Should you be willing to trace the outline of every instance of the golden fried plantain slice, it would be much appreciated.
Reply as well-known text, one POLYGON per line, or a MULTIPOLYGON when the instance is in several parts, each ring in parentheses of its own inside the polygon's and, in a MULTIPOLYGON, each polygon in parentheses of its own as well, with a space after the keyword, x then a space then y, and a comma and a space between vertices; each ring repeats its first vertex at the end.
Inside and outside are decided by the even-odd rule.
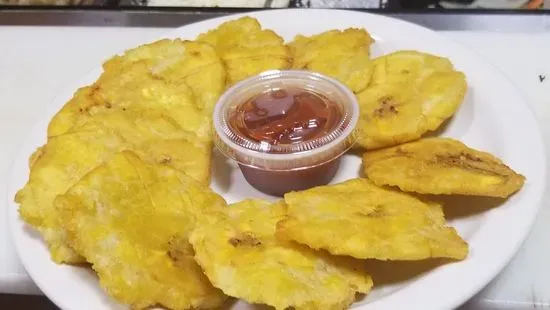
POLYGON ((225 64, 227 75, 227 85, 229 86, 239 81, 251 76, 267 70, 280 69, 285 69, 289 67, 291 62, 291 58, 290 53, 282 38, 271 30, 265 30, 256 19, 249 17, 243 17, 238 19, 226 22, 216 28, 198 36, 197 41, 204 42, 213 45, 225 64))
POLYGON ((211 308, 221 305, 226 298, 221 291, 213 287, 194 260, 191 252, 187 255, 180 253, 177 264, 173 262, 169 252, 169 243, 175 239, 186 238, 193 226, 197 216, 206 209, 225 207, 225 201, 219 196, 179 171, 162 165, 147 164, 132 152, 125 151, 116 154, 107 162, 93 170, 68 190, 66 194, 57 197, 55 203, 72 246, 89 261, 99 277, 101 286, 118 301, 131 305, 133 309, 143 309, 156 305, 161 305, 170 309, 211 308))
POLYGON ((28 167, 31 168, 34 164, 43 154, 44 145, 39 147, 37 147, 34 152, 33 152, 29 158, 28 163, 28 167))
POLYGON ((368 178, 378 185, 389 185, 396 186, 405 191, 429 194, 455 194, 498 197, 505 198, 517 191, 523 186, 525 177, 513 171, 500 160, 491 154, 470 148, 461 142, 450 138, 428 138, 390 148, 365 153, 363 157, 363 169, 368 178))
POLYGON ((365 273, 363 263, 352 258, 332 257, 325 253, 315 251, 295 243, 277 240, 275 236, 276 223, 285 216, 284 202, 273 203, 259 200, 246 200, 200 218, 196 228, 191 235, 190 241, 195 251, 195 257, 214 286, 223 290, 226 294, 246 300, 252 303, 261 303, 270 305, 278 309, 286 309, 290 307, 297 309, 345 309, 353 302, 356 292, 366 293, 372 288, 372 278, 365 273))
MULTIPOLYGON (((159 111, 173 118, 183 130, 194 132, 200 138, 205 140, 209 139, 210 123, 207 115, 203 115, 196 104, 192 90, 184 83, 170 83, 151 75, 148 62, 137 62, 123 68, 118 72, 110 71, 105 72, 94 85, 92 96, 95 102, 99 104, 101 113, 111 109, 126 111, 134 111, 145 114, 152 113, 159 111)), ((89 112, 93 114, 97 112, 89 112)))
POLYGON ((135 115, 130 112, 115 112, 106 114, 96 115, 92 120, 77 128, 73 132, 50 138, 47 144, 33 157, 29 180, 25 186, 16 194, 15 201, 20 204, 19 212, 25 221, 39 230, 50 248, 52 259, 56 262, 78 263, 84 260, 66 244, 66 236, 60 225, 58 215, 52 204, 56 196, 63 193, 83 176, 109 158, 113 153, 126 149, 133 150, 149 162, 163 163, 181 170, 202 183, 208 184, 210 176, 210 167, 211 149, 210 144, 197 141, 193 135, 180 130, 174 121, 165 116, 144 115, 135 115))
POLYGON ((159 78, 169 83, 179 83, 183 81, 191 88, 196 99, 197 106, 207 114, 210 114, 218 98, 225 89, 225 71, 222 61, 213 47, 209 44, 193 41, 189 41, 178 39, 172 40, 164 39, 126 51, 123 56, 115 56, 104 64, 104 71, 117 71, 118 68, 135 63, 146 61, 150 64, 150 72, 155 78, 159 78))
POLYGON ((140 111, 142 113, 151 113, 159 110, 174 119, 183 130, 194 132, 200 138, 205 140, 209 139, 210 124, 209 120, 210 115, 203 114, 196 104, 193 92, 185 83, 171 83, 148 74, 149 70, 147 62, 136 62, 118 72, 106 72, 95 84, 97 88, 94 94, 94 99, 108 109, 115 101, 119 109, 140 111))
POLYGON ((127 111, 110 113, 98 114, 81 127, 76 127, 74 131, 106 131, 122 138, 123 143, 118 149, 130 149, 149 162, 165 164, 181 171, 203 184, 210 184, 211 162, 211 141, 205 141, 198 139, 194 133, 186 131, 170 117, 162 113, 137 114, 127 111))
POLYGON ((296 36, 289 46, 293 59, 292 68, 299 69, 306 69, 318 72, 335 78, 346 84, 352 91, 359 92, 365 89, 369 84, 371 77, 373 68, 369 50, 370 46, 374 41, 365 29, 361 29, 349 28, 342 31, 338 30, 332 30, 308 37, 300 35, 296 36))
POLYGON ((424 202, 408 194, 378 187, 366 179, 359 178, 350 180, 336 185, 322 186, 299 192, 288 192, 284 198, 288 206, 288 217, 278 224, 278 233, 281 237, 293 240, 315 249, 324 249, 335 255, 346 255, 362 259, 397 260, 419 260, 434 257, 464 259, 468 253, 468 244, 460 238, 454 228, 446 227, 441 205, 429 202, 424 202))
POLYGON ((205 43, 177 40, 163 40, 128 50, 124 55, 111 58, 103 66, 104 72, 92 86, 85 87, 76 92, 75 95, 51 121, 48 130, 48 137, 60 135, 81 124, 97 113, 115 110, 141 110, 162 109, 178 121, 183 128, 197 132, 200 137, 207 135, 210 129, 209 118, 215 103, 225 88, 225 72, 221 61, 213 47, 205 43))
POLYGON ((19 210, 20 214, 25 221, 39 230, 49 247, 52 258, 55 262, 83 262, 82 258, 66 245, 65 234, 60 230, 57 218, 57 214, 53 208, 53 201, 57 195, 63 193, 83 175, 101 163, 106 154, 111 153, 110 148, 111 143, 118 145, 122 142, 115 136, 110 136, 99 139, 105 133, 101 132, 81 132, 63 135, 53 138, 46 145, 41 148, 41 154, 34 162, 31 169, 28 183, 16 194, 15 201, 20 205, 19 210))
POLYGON ((418 139, 427 132, 436 130, 441 124, 455 113, 464 99, 467 87, 464 74, 453 70, 452 66, 448 60, 434 56, 415 52, 403 51, 384 56, 374 60, 375 72, 370 86, 357 95, 360 107, 360 117, 358 125, 359 137, 358 142, 361 147, 368 149, 375 149, 394 145, 418 139))
POLYGON ((446 58, 415 51, 404 50, 391 53, 382 57, 374 59, 375 67, 371 85, 403 83, 413 82, 422 83, 423 80, 435 72, 450 72, 454 71, 452 63, 446 58))
MULTIPOLYGON (((68 104, 55 117, 50 124, 50 128, 55 128, 57 133, 60 126, 58 121, 63 120, 63 128, 68 132, 85 123, 99 113, 127 111, 135 113, 163 113, 171 117, 185 130, 197 133, 198 137, 208 137, 209 125, 205 116, 201 115, 200 109, 196 106, 192 91, 185 83, 167 83, 160 79, 153 78, 150 74, 147 62, 139 62, 126 67, 122 67, 120 71, 109 71, 104 73, 90 89, 88 99, 79 101, 79 106, 68 104)), ((55 132, 50 129, 50 133, 55 132)))
POLYGON ((78 122, 79 115, 83 113, 82 110, 87 109, 96 105, 91 96, 92 92, 92 86, 86 86, 77 90, 73 96, 51 120, 48 127, 47 132, 48 137, 52 137, 61 135, 70 131, 77 121, 78 122))

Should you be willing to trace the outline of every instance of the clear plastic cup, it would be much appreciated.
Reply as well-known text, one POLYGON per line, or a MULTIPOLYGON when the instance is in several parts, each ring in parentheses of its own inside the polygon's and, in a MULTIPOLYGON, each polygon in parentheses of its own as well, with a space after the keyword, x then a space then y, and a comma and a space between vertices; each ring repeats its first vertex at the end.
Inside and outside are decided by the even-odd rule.
POLYGON ((356 140, 355 128, 359 117, 359 109, 356 97, 347 87, 338 81, 318 73, 299 70, 273 70, 251 77, 236 84, 226 91, 217 102, 213 115, 213 121, 215 129, 214 142, 219 151, 227 157, 237 162, 247 182, 257 189, 270 195, 281 196, 290 191, 302 190, 329 183, 337 172, 341 156, 352 147, 356 140), (341 118, 333 129, 324 135, 314 139, 292 144, 271 144, 265 141, 255 141, 243 135, 231 125, 230 119, 238 107, 257 95, 273 90, 287 89, 297 88, 323 95, 339 106, 341 118))

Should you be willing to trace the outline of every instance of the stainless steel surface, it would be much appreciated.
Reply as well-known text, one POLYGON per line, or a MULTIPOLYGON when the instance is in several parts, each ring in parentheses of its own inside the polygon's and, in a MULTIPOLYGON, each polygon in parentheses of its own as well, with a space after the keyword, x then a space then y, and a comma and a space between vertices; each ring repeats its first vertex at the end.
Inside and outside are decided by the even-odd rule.
MULTIPOLYGON (((176 10, 148 8, 144 9, 108 10, 101 10, 93 9, 67 10, 44 10, 14 9, 6 10, 0 9, 0 25, 45 25, 52 26, 63 25, 86 26, 111 26, 134 27, 174 27, 206 19, 233 13, 251 11, 240 9, 180 9, 176 10)), ((395 17, 437 30, 488 31, 513 32, 545 32, 550 31, 550 14, 542 12, 532 13, 470 13, 439 13, 435 12, 425 13, 395 13, 378 10, 373 12, 395 17)))
POLYGON ((118 11, 110 10, 54 10, 42 11, 20 10, 10 10, 0 11, 0 25, 14 25, 25 26, 29 25, 64 26, 92 26, 121 27, 174 27, 228 14, 228 11, 204 12, 200 10, 186 10, 175 12, 170 12, 159 10, 152 8, 146 8, 142 10, 122 10, 118 11))
POLYGON ((302 7, 304 2, 309 2, 309 7, 314 8, 381 8, 381 0, 308 0, 306 1, 302 1, 302 7))
MULTIPOLYGON (((204 1, 202 5, 197 3, 189 3, 189 1, 181 0, 172 1, 168 0, 152 1, 154 0, 119 0, 120 6, 137 6, 170 7, 174 7, 201 8, 214 7, 214 3, 218 3, 217 6, 221 8, 228 8, 235 7, 235 3, 224 1, 216 2, 204 1)), ((252 1, 248 7, 257 9, 264 8, 270 8, 273 4, 273 0, 261 0, 254 5, 252 1)))
POLYGON ((438 14, 433 13, 429 14, 407 14, 399 13, 390 15, 437 30, 458 31, 488 31, 511 32, 546 32, 550 31, 550 16, 549 12, 536 11, 538 12, 518 13, 508 13, 504 14, 494 13, 484 14, 472 13, 448 14, 450 13, 438 14))

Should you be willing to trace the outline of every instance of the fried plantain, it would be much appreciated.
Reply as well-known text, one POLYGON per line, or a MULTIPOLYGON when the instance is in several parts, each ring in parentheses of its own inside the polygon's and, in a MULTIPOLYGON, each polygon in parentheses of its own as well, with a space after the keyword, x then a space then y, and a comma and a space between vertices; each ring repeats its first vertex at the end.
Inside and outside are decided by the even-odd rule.
POLYGON ((49 124, 48 137, 60 135, 85 122, 95 114, 110 111, 127 110, 148 111, 160 109, 178 121, 183 128, 197 132, 199 137, 208 136, 210 128, 209 120, 214 104, 225 88, 225 72, 221 60, 211 46, 203 43, 178 40, 162 40, 126 51, 122 56, 115 56, 104 63, 104 73, 93 85, 79 89, 73 97, 56 115, 49 124))
POLYGON ((435 257, 463 259, 468 255, 468 244, 460 238, 455 229, 446 226, 441 206, 435 203, 422 201, 411 195, 393 190, 378 187, 366 179, 358 178, 334 185, 322 186, 299 192, 290 192, 283 197, 288 207, 288 216, 278 224, 277 234, 283 238, 293 240, 315 249, 324 249, 335 255, 346 255, 363 259, 394 260, 418 260, 435 257))
POLYGON ((125 151, 116 154, 107 162, 93 170, 68 190, 66 194, 58 196, 54 203, 60 215, 71 245, 90 262, 97 273, 102 287, 117 300, 131 305, 133 309, 145 309, 158 304, 171 309, 210 308, 220 306, 226 298, 221 291, 213 287, 194 260, 192 253, 179 253, 177 264, 173 261, 169 248, 171 241, 185 239, 193 227, 196 217, 205 209, 225 207, 225 201, 219 196, 179 171, 162 165, 145 163, 134 153, 125 151))
POLYGON ((41 148, 41 155, 33 162, 28 182, 16 195, 15 200, 20 205, 19 210, 20 214, 25 221, 39 230, 49 247, 52 258, 55 262, 67 262, 74 263, 83 262, 82 258, 66 245, 66 237, 61 229, 52 203, 56 196, 63 193, 86 173, 102 162, 106 154, 110 154, 110 144, 120 145, 122 141, 116 136, 108 136, 103 132, 92 131, 67 134, 52 138, 46 145, 41 148))
POLYGON ((428 77, 435 72, 450 72, 454 71, 453 64, 446 58, 415 51, 405 50, 391 53, 375 59, 375 68, 371 85, 388 84, 397 84, 413 82, 422 83, 424 79, 428 77))
POLYGON ((358 127, 359 137, 358 141, 359 145, 366 149, 374 149, 391 146, 410 141, 416 140, 426 133, 438 129, 444 121, 451 117, 457 110, 461 104, 466 93, 467 86, 464 74, 454 70, 451 63, 446 59, 423 53, 408 51, 401 51, 378 58, 374 60, 374 72, 372 81, 369 87, 357 95, 360 107, 360 117, 358 127))
POLYGON ((227 86, 229 86, 251 76, 267 70, 281 69, 285 69, 289 67, 291 63, 291 55, 282 38, 271 30, 262 29, 261 25, 255 18, 247 17, 243 17, 238 19, 229 21, 222 24, 216 28, 198 36, 197 41, 201 42, 205 42, 214 46, 218 54, 222 59, 226 69, 227 75, 227 86))
POLYGON ((225 84, 225 71, 222 61, 217 54, 215 49, 209 44, 199 42, 176 39, 172 40, 164 39, 126 51, 123 56, 115 56, 104 64, 104 71, 114 71, 125 66, 144 61, 150 64, 150 73, 154 78, 158 78, 168 83, 179 83, 184 82, 192 89, 198 108, 209 115, 212 111, 218 98, 224 90, 225 84))
POLYGON ((66 244, 66 236, 60 226, 58 215, 52 204, 56 196, 62 194, 87 173, 106 160, 114 153, 126 149, 133 150, 149 162, 156 162, 171 166, 181 170, 202 183, 208 184, 210 176, 210 168, 211 148, 209 143, 202 143, 191 134, 180 130, 179 126, 165 115, 137 115, 127 111, 95 115, 93 119, 69 133, 50 138, 47 144, 41 148, 34 158, 27 184, 16 193, 15 201, 20 204, 19 212, 25 221, 39 230, 48 244, 54 262, 78 263, 84 261, 66 244))
POLYGON ((365 29, 361 29, 349 28, 342 31, 338 30, 332 30, 308 37, 301 35, 296 36, 289 46, 293 60, 292 64, 292 68, 299 69, 306 69, 324 74, 339 80, 344 83, 354 92, 359 92, 365 89, 368 85, 370 81, 373 67, 370 58, 370 46, 374 41, 365 29))
POLYGON ((491 154, 473 149, 458 141, 451 138, 428 138, 386 149, 376 151, 366 152, 363 157, 363 169, 368 178, 378 185, 387 185, 396 186, 404 191, 428 194, 454 194, 499 197, 505 198, 519 190, 524 185, 525 177, 515 172, 500 160, 491 154))
POLYGON ((50 248, 53 260, 57 262, 81 262, 82 258, 77 255, 67 245, 52 205, 55 196, 63 193, 86 173, 107 159, 115 152, 126 149, 133 150, 149 162, 159 162, 178 168, 203 183, 208 183, 210 175, 210 110, 224 88, 225 75, 221 60, 212 47, 207 44, 178 40, 162 40, 129 50, 124 55, 113 57, 104 64, 104 72, 94 85, 79 89, 74 96, 50 122, 48 130, 49 141, 47 145, 30 158, 31 169, 29 182, 16 196, 22 217, 41 232, 50 248), (187 85, 191 80, 193 87, 187 85))
POLYGON ((47 133, 48 137, 53 137, 61 135, 70 131, 76 123, 83 122, 79 115, 82 114, 82 111, 96 105, 91 96, 92 92, 92 86, 87 86, 78 89, 73 96, 52 119, 49 123, 47 133))
POLYGON ((197 106, 191 88, 184 83, 170 83, 152 76, 147 62, 137 62, 116 72, 106 71, 95 84, 93 95, 94 100, 107 109, 114 107, 118 110, 133 111, 145 114, 155 113, 159 111, 173 118, 183 130, 193 132, 205 140, 209 139, 209 132, 210 128, 209 115, 203 115, 197 106))
POLYGON ((39 147, 37 147, 34 152, 33 152, 29 158, 28 163, 28 167, 31 168, 34 164, 43 154, 44 145, 39 147))
POLYGON ((314 251, 304 246, 289 242, 277 240, 275 236, 276 223, 284 217, 285 210, 283 201, 274 203, 258 200, 244 200, 225 209, 210 213, 200 218, 196 228, 191 235, 190 241, 195 251, 195 257, 212 283, 230 296, 241 298, 250 302, 267 304, 279 309, 291 307, 295 309, 345 309, 353 302, 356 292, 367 293, 372 287, 371 277, 365 273, 363 263, 357 260, 341 257, 333 257, 325 253, 314 251))
POLYGON ((185 173, 196 180, 204 184, 209 184, 211 168, 211 141, 204 141, 196 137, 195 133, 183 130, 172 118, 162 113, 135 114, 130 112, 117 112, 113 113, 98 114, 82 127, 77 127, 74 131, 107 131, 122 138, 123 144, 116 149, 130 149, 149 162, 164 164, 175 168, 185 173))

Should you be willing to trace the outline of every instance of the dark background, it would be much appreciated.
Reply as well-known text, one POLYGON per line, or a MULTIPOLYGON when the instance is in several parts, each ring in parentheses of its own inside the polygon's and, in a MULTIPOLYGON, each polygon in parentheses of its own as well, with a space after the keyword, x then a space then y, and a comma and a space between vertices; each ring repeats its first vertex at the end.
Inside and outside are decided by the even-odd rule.
POLYGON ((41 296, 12 295, 0 294, 0 309, 13 310, 60 310, 45 297, 41 296))

